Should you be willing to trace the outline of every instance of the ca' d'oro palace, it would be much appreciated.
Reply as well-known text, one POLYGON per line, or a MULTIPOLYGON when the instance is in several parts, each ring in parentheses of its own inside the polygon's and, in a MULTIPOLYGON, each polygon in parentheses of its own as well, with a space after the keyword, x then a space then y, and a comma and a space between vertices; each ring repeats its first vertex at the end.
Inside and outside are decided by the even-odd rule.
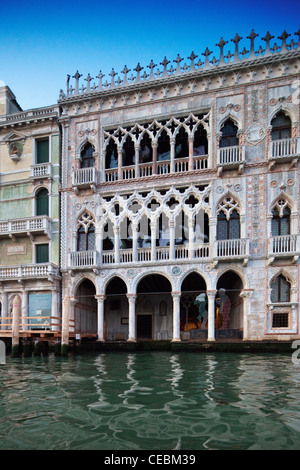
POLYGON ((220 39, 218 57, 213 57, 208 47, 198 54, 192 52, 188 58, 166 59, 130 70, 126 66, 118 73, 113 69, 106 78, 101 71, 84 77, 79 72, 69 75, 55 105, 23 111, 8 85, 0 88, 0 339, 16 348, 37 342, 43 346, 54 343, 64 347, 74 343, 93 344, 100 349, 114 344, 133 348, 140 344, 196 345, 284 343, 299 339, 300 167, 299 111, 300 93, 300 31, 275 38, 269 32, 259 37, 252 29, 243 47, 238 33, 230 40, 220 39))

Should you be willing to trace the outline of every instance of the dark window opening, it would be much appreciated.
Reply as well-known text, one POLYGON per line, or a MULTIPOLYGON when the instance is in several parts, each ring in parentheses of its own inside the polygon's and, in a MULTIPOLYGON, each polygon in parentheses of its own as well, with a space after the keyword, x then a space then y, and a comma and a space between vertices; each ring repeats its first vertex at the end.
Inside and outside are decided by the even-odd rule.
POLYGON ((77 250, 80 251, 91 251, 95 250, 95 228, 93 224, 91 224, 87 232, 85 232, 85 230, 83 226, 82 226, 78 229, 77 236, 77 250))
POLYGON ((145 163, 152 162, 153 157, 152 146, 152 142, 150 137, 148 133, 146 131, 141 141, 140 148, 139 162, 141 163, 145 163))
POLYGON ((168 135, 166 131, 164 129, 158 139, 157 158, 158 161, 170 160, 170 140, 168 135))
POLYGON ((235 210, 233 210, 228 221, 224 212, 222 211, 218 214, 217 225, 217 240, 221 240, 238 239, 240 238, 240 217, 238 212, 235 210))
POLYGON ((193 155, 196 156, 203 155, 207 155, 208 153, 208 146, 207 133, 205 129, 204 129, 202 125, 199 125, 194 135, 194 148, 193 155))
POLYGON ((83 149, 81 152, 81 168, 87 168, 94 167, 95 165, 95 160, 93 154, 94 154, 94 150, 93 146, 89 143, 87 143, 83 148, 83 149))
POLYGON ((273 303, 286 302, 290 302, 290 282, 282 275, 277 276, 271 285, 272 292, 271 293, 271 302, 273 303))
POLYGON ((39 191, 36 196, 36 215, 39 216, 45 215, 49 216, 49 198, 48 189, 44 188, 40 190, 39 191))
POLYGON ((37 164, 48 163, 49 161, 49 140, 48 138, 46 139, 40 140, 36 142, 36 151, 37 153, 36 158, 36 162, 37 164))
POLYGON ((222 136, 220 139, 220 147, 228 147, 235 146, 239 145, 239 141, 237 136, 238 128, 230 119, 225 122, 225 123, 222 129, 222 136))
POLYGON ((119 167, 118 166, 118 154, 117 145, 114 141, 113 139, 110 139, 109 143, 106 149, 106 154, 105 165, 106 169, 115 168, 119 167))
POLYGON ((271 136, 272 140, 286 139, 291 137, 291 121, 289 117, 285 115, 281 110, 273 119, 271 123, 272 129, 271 136))
POLYGON ((272 328, 288 328, 289 324, 289 313, 273 313, 272 320, 272 328))
POLYGON ((175 147, 175 158, 187 158, 189 155, 189 151, 188 136, 184 128, 182 126, 176 136, 175 147))
POLYGON ((132 137, 128 136, 125 141, 123 146, 122 155, 122 165, 125 166, 130 166, 134 165, 135 161, 135 150, 134 143, 131 138, 132 137))
POLYGON ((36 246, 36 263, 48 263, 49 261, 49 245, 47 244, 39 244, 37 245, 36 246))
POLYGON ((282 217, 280 217, 278 209, 276 207, 272 212, 272 236, 276 236, 289 235, 290 233, 290 208, 286 207, 283 212, 283 213, 282 217))

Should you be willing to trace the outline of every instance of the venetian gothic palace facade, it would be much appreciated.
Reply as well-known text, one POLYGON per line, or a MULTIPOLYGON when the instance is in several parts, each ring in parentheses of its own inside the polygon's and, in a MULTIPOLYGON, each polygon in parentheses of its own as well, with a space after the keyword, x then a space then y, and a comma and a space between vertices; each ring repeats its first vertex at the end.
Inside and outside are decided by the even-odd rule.
POLYGON ((66 89, 61 91, 56 106, 22 111, 9 87, 0 88, 0 291, 1 309, 0 336, 58 338, 66 345, 73 338, 92 338, 103 341, 171 340, 289 340, 300 337, 299 314, 300 193, 299 140, 300 62, 299 30, 294 37, 284 31, 277 42, 268 31, 258 48, 257 34, 252 30, 248 38, 248 50, 241 48, 238 33, 229 44, 222 37, 219 43, 220 55, 216 60, 207 47, 200 59, 192 52, 186 65, 179 54, 172 63, 166 58, 158 65, 152 62, 144 68, 139 64, 132 72, 125 66, 120 77, 113 69, 104 84, 104 74, 83 78, 79 72, 67 77, 66 89), (234 51, 226 53, 231 43, 234 51))

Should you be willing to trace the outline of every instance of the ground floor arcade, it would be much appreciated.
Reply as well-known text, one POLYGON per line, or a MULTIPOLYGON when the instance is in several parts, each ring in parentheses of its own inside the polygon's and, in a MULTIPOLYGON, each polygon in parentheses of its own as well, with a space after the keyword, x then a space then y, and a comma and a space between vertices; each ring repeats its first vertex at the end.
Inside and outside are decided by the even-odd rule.
POLYGON ((244 284, 243 280, 236 272, 229 270, 219 277, 212 290, 210 281, 195 270, 190 270, 182 279, 176 278, 177 272, 172 276, 151 270, 152 272, 143 274, 130 282, 120 274, 116 273, 103 282, 90 274, 83 274, 74 280, 72 295, 64 298, 62 341, 66 343, 71 338, 94 338, 100 341, 119 341, 160 340, 180 341, 185 340, 214 340, 220 338, 247 339, 248 298, 251 292, 244 284))

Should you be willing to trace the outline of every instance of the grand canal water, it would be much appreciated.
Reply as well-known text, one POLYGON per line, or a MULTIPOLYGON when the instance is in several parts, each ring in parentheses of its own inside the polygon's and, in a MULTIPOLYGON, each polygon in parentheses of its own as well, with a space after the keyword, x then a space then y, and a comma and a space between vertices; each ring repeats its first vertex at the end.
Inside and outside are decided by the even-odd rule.
POLYGON ((53 356, 24 358, 19 359, 8 357, 6 365, 0 365, 0 449, 31 449, 148 450, 261 449, 300 449, 300 365, 292 364, 291 355, 248 354, 147 352, 129 353, 117 353, 89 354, 59 358, 53 356))

